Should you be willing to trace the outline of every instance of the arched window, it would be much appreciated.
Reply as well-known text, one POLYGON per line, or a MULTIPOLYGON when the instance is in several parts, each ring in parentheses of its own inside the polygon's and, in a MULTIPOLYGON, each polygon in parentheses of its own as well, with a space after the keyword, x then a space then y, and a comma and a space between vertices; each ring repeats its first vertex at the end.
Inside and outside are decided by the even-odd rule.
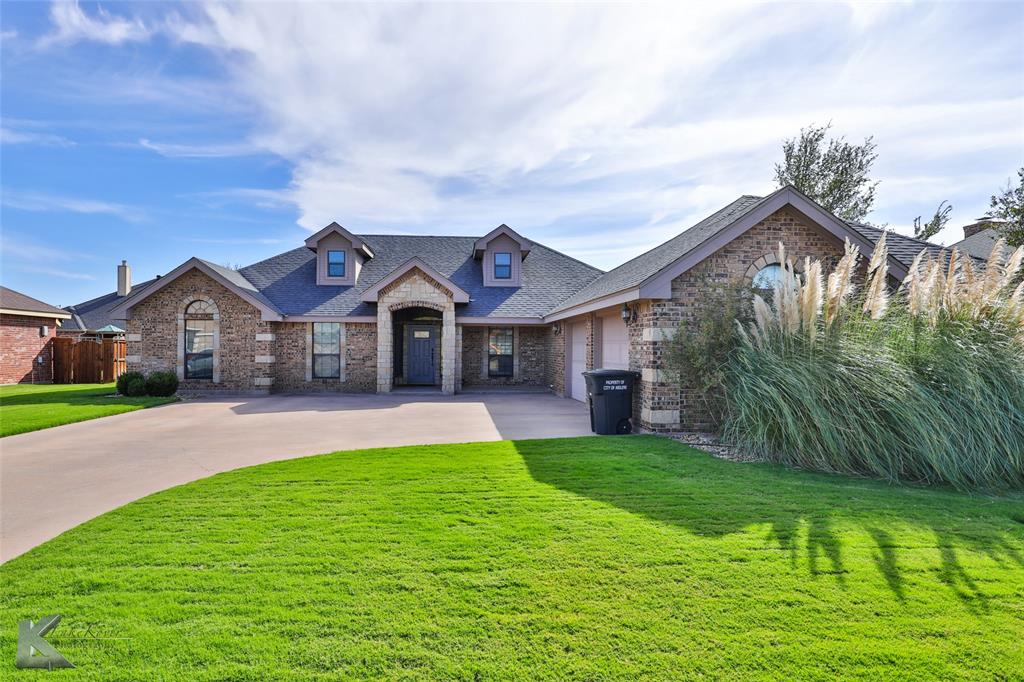
POLYGON ((781 279, 784 273, 782 266, 776 263, 767 265, 757 271, 752 280, 752 286, 755 290, 762 291, 772 291, 777 281, 781 279))
POLYGON ((217 322, 214 318, 216 308, 211 302, 203 300, 195 300, 186 307, 184 316, 185 332, 184 363, 184 379, 213 381, 213 372, 216 328, 217 322))

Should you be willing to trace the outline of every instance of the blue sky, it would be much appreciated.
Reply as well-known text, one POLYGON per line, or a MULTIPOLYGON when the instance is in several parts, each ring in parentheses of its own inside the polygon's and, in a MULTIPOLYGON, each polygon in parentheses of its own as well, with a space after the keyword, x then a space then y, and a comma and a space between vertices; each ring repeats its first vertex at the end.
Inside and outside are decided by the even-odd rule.
POLYGON ((244 265, 291 248, 332 219, 358 233, 482 234, 503 222, 544 243, 607 269, 679 232, 738 195, 769 193, 781 141, 811 123, 833 122, 834 132, 856 141, 873 134, 880 152, 874 175, 881 183, 872 220, 909 233, 914 216, 931 214, 944 198, 955 206, 950 226, 938 239, 951 244, 1024 161, 1024 3, 870 3, 647 5, 541 5, 248 3, 2 3, 2 171, 2 283, 58 305, 73 304, 114 289, 116 263, 128 259, 137 281, 171 269, 193 255, 228 265, 244 265))

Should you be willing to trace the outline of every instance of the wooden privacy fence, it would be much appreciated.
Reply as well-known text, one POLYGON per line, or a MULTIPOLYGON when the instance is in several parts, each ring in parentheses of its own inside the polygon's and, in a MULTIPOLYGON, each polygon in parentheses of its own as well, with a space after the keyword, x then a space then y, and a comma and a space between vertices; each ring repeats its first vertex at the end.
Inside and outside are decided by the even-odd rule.
POLYGON ((57 337, 54 341, 54 364, 53 379, 54 383, 101 383, 112 382, 126 370, 126 344, 124 340, 113 339, 93 340, 89 339, 79 340, 57 337))

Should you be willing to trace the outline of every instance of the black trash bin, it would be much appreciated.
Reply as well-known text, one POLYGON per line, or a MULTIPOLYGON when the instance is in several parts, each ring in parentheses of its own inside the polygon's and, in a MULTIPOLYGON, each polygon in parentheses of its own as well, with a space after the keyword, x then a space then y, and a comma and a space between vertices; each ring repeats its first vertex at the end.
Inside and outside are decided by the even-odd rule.
POLYGON ((600 435, 627 434, 633 429, 631 424, 633 387, 638 375, 635 371, 607 369, 598 369, 583 373, 586 381, 591 420, 592 431, 600 435))

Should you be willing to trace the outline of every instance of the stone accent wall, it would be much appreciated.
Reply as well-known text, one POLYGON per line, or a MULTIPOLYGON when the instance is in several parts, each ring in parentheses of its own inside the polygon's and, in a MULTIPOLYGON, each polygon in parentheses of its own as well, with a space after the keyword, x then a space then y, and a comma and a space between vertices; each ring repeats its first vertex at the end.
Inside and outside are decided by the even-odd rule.
POLYGON ((779 241, 783 242, 794 261, 801 260, 806 256, 821 258, 830 267, 842 256, 843 246, 834 236, 816 225, 808 222, 789 209, 782 209, 762 221, 715 253, 691 270, 672 280, 672 299, 644 302, 639 311, 641 332, 637 334, 630 328, 631 356, 643 374, 638 409, 639 424, 645 429, 654 431, 689 430, 705 430, 712 426, 698 391, 685 387, 680 391, 676 383, 665 373, 664 348, 681 324, 693 321, 696 302, 706 281, 726 282, 746 275, 752 264, 762 257, 777 251, 779 241))
POLYGON ((462 386, 526 386, 549 387, 551 383, 548 362, 550 354, 550 327, 513 327, 514 333, 513 347, 514 361, 513 377, 488 377, 488 343, 489 327, 479 326, 462 326, 462 386))
POLYGON ((52 354, 53 340, 57 333, 56 319, 31 316, 0 314, 0 384, 25 383, 46 383, 52 381, 52 371, 53 361, 52 354), (41 337, 40 328, 44 325, 48 327, 47 334, 41 337), (41 364, 37 358, 42 358, 41 364))
POLYGON ((376 390, 382 393, 391 391, 394 373, 393 326, 393 312, 407 307, 422 307, 442 311, 442 329, 440 342, 441 354, 441 388, 443 393, 450 394, 455 393, 456 343, 455 310, 452 292, 416 267, 382 290, 378 297, 376 390))
POLYGON ((256 363, 256 355, 277 355, 271 341, 257 341, 257 334, 273 333, 272 322, 261 321, 259 311, 217 282, 197 270, 192 270, 150 296, 132 309, 127 329, 127 370, 148 373, 159 370, 177 372, 181 377, 184 368, 182 318, 186 306, 193 300, 207 299, 216 304, 219 330, 215 335, 215 381, 182 380, 180 389, 186 391, 228 390, 233 391, 267 391, 273 384, 275 363, 256 363))

